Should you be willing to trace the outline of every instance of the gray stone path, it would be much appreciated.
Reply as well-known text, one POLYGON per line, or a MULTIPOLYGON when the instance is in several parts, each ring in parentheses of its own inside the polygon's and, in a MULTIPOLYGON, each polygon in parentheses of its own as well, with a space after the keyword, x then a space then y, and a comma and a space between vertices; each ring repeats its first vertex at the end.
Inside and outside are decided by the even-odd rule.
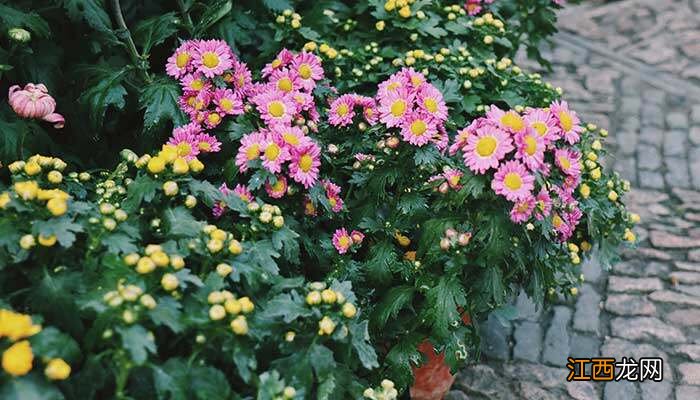
MULTIPOLYGON (((642 216, 642 222, 636 230, 640 243, 639 249, 624 252, 623 260, 607 272, 593 261, 582 266, 585 282, 574 300, 556 302, 547 309, 539 310, 522 294, 515 302, 520 316, 506 328, 493 318, 483 325, 483 359, 481 363, 469 366, 460 373, 447 399, 515 399, 700 400, 700 0, 627 0, 604 3, 593 1, 561 11, 559 22, 561 32, 546 57, 553 62, 553 72, 544 75, 549 82, 564 89, 566 98, 585 119, 609 130, 612 155, 606 162, 632 182, 634 188, 627 201, 629 208, 642 216), (566 359, 569 355, 575 357, 660 357, 664 359, 664 381, 660 383, 604 382, 566 382, 566 359)), ((521 59, 520 63, 532 70, 537 67, 521 59)))

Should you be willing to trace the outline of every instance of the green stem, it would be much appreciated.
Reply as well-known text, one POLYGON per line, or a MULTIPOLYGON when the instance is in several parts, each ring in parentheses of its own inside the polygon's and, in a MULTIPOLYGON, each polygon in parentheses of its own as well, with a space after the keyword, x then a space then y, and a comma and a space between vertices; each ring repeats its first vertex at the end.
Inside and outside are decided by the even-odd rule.
POLYGON ((117 25, 123 33, 126 48, 134 65, 139 71, 145 81, 150 83, 151 79, 145 67, 144 68, 143 58, 139 53, 136 47, 130 32, 127 26, 123 16, 119 0, 111 0, 112 8, 117 25))
POLYGON ((127 383, 130 370, 130 365, 129 361, 124 358, 122 353, 118 357, 118 366, 119 370, 116 379, 116 391, 115 396, 117 400, 124 400, 128 398, 124 392, 127 383))
POLYGON ((190 35, 192 35, 194 28, 194 26, 188 10, 186 8, 183 0, 177 0, 178 6, 182 15, 184 19, 185 25, 190 35))

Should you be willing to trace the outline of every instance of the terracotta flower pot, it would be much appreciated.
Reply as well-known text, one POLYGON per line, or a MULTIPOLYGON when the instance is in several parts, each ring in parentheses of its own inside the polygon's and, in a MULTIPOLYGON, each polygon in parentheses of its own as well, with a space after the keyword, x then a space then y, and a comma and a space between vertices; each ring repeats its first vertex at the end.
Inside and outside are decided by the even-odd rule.
MULTIPOLYGON (((418 345, 418 350, 426 356, 427 362, 419 367, 413 367, 414 379, 414 383, 410 390, 410 395, 412 400, 441 400, 447 394, 455 380, 455 376, 451 374, 449 366, 446 364, 444 353, 437 354, 434 350, 433 345, 427 340, 418 345)), ((470 315, 466 312, 462 312, 462 320, 465 325, 469 325, 471 321, 470 315)))

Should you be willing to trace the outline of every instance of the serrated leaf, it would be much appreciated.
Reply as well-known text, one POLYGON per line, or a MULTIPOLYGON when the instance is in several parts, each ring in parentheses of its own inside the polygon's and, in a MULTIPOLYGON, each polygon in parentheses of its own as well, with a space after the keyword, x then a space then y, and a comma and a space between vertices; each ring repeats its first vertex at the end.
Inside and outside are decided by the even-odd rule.
POLYGON ((37 334, 31 337, 30 340, 33 353, 41 357, 56 358, 62 358, 70 364, 79 362, 81 356, 81 352, 78 343, 70 336, 61 332, 57 329, 53 327, 45 327, 37 334))
POLYGON ((184 328, 180 319, 182 314, 180 310, 181 304, 171 297, 162 297, 157 300, 157 306, 148 312, 151 319, 157 324, 164 325, 170 328, 173 332, 177 333, 181 332, 184 328))
POLYGON ((124 233, 114 233, 105 237, 102 241, 102 243, 107 249, 110 253, 119 254, 124 254, 138 252, 137 239, 128 235, 124 233))
POLYGON ((266 318, 281 318, 286 323, 290 323, 300 317, 308 317, 312 315, 312 310, 305 306, 304 298, 295 292, 291 293, 283 293, 276 296, 269 300, 265 306, 265 310, 262 312, 262 316, 266 318))
POLYGON ((125 327, 119 326, 115 328, 119 334, 124 348, 130 355, 132 361, 137 365, 143 364, 146 360, 149 353, 156 354, 157 349, 154 341, 150 339, 147 331, 141 325, 131 325, 133 326, 125 327))
POLYGON ((35 400, 63 400, 64 398, 60 391, 37 373, 34 373, 29 375, 6 380, 4 384, 0 385, 0 399, 35 400))
POLYGON ((460 282, 452 277, 442 276, 437 285, 428 291, 426 296, 428 306, 423 313, 426 318, 433 319, 431 324, 434 335, 441 338, 445 338, 449 336, 449 331, 450 327, 454 321, 460 321, 460 315, 457 307, 466 305, 466 295, 460 282))
POLYGON ((135 42, 141 45, 143 54, 149 54, 152 47, 161 44, 168 38, 174 35, 178 29, 175 23, 176 15, 173 11, 162 15, 157 16, 142 20, 133 28, 133 35, 135 42))
POLYGON ((195 366, 190 369, 189 380, 194 397, 199 400, 228 400, 231 396, 231 389, 228 381, 223 373, 219 370, 215 368, 207 366, 195 366))
POLYGON ((166 78, 161 78, 145 86, 142 90, 139 96, 139 101, 140 109, 145 110, 144 115, 144 127, 149 130, 157 126, 164 121, 168 120, 172 121, 174 126, 179 126, 186 123, 186 119, 179 106, 178 101, 180 94, 179 88, 175 82, 166 78))
POLYGON ((25 28, 35 35, 42 38, 48 38, 51 32, 49 25, 41 16, 34 12, 26 12, 15 8, 0 4, 0 21, 2 21, 7 28, 15 28, 13 27, 25 28))
POLYGON ((123 109, 126 103, 125 97, 127 92, 122 83, 126 73, 126 69, 115 70, 109 71, 98 77, 94 86, 87 88, 79 98, 79 102, 87 106, 89 111, 88 116, 91 123, 94 128, 100 128, 102 127, 106 111, 109 107, 113 107, 119 110, 123 109))
POLYGON ((198 235, 205 223, 196 220, 186 207, 176 207, 176 208, 166 209, 163 214, 163 218, 167 231, 170 236, 178 238, 181 237, 192 237, 198 235))
POLYGON ((137 210, 143 201, 150 202, 154 197, 159 186, 159 183, 147 175, 143 174, 138 176, 128 187, 127 197, 122 203, 122 208, 127 211, 130 212, 137 210))
POLYGON ((48 236, 55 235, 61 246, 67 248, 71 246, 76 241, 76 234, 82 232, 84 228, 81 224, 74 223, 72 217, 65 215, 58 218, 53 218, 43 221, 35 221, 34 226, 37 231, 44 236, 48 236))
POLYGON ((368 331, 368 323, 366 320, 359 323, 350 324, 350 329, 352 344, 362 364, 365 368, 370 370, 379 366, 377 354, 370 342, 370 337, 368 331))
POLYGON ((308 27, 302 27, 298 29, 298 31, 301 35, 303 37, 308 40, 315 41, 320 39, 320 35, 315 31, 308 27))
POLYGON ((64 0, 63 4, 70 18, 74 21, 81 21, 86 23, 90 26, 98 31, 105 33, 112 33, 112 27, 110 18, 106 10, 106 7, 103 0, 64 0))
POLYGON ((411 304, 415 292, 415 288, 408 286, 395 286, 397 287, 390 288, 376 307, 372 315, 373 329, 382 329, 390 318, 395 318, 402 309, 411 304))
POLYGON ((263 0, 263 4, 269 9, 273 11, 282 11, 286 9, 292 9, 294 8, 289 0, 263 0))

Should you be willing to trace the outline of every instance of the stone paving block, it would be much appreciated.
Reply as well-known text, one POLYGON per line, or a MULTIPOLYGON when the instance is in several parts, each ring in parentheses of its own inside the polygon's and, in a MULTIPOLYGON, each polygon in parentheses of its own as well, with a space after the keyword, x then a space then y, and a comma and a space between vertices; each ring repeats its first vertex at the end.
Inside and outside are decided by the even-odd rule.
POLYGON ((654 126, 644 125, 641 130, 639 136, 640 142, 651 145, 656 148, 660 148, 663 142, 663 131, 658 127, 654 126))
POLYGON ((700 239, 694 239, 681 236, 662 231, 650 231, 650 240, 653 245, 658 248, 685 249, 700 247, 700 239))
POLYGON ((674 263, 676 267, 680 269, 689 271, 700 272, 700 263, 694 262, 675 261, 677 262, 674 263))
POLYGON ((679 156, 685 154, 687 147, 687 132, 682 130, 675 130, 666 131, 664 135, 663 146, 663 152, 665 156, 679 156))
POLYGON ((573 399, 578 400, 594 400, 599 399, 598 393, 596 391, 595 386, 591 382, 583 381, 574 381, 566 383, 566 388, 567 392, 573 399))
POLYGON ((692 272, 674 272, 670 274, 672 282, 680 283, 693 284, 700 284, 700 273, 692 272))
POLYGON ((541 306, 539 309, 537 306, 527 295, 525 291, 521 291, 518 296, 516 302, 516 308, 518 312, 518 319, 538 320, 541 314, 541 306))
POLYGON ((664 319, 675 325, 680 326, 695 326, 700 325, 700 309, 676 309, 664 315, 663 314, 664 319))
POLYGON ((691 117, 691 119, 694 125, 700 125, 700 104, 697 104, 692 106, 691 117))
POLYGON ((676 400, 695 400, 700 399, 700 386, 688 386, 684 385, 682 386, 677 386, 675 392, 676 396, 676 400))
POLYGON ((654 292, 649 295, 650 299, 658 302, 667 303, 687 305, 696 307, 700 307, 700 298, 679 293, 672 291, 664 290, 654 292))
POLYGON ((655 382, 643 382, 639 384, 641 390, 641 394, 642 400, 672 400, 673 390, 671 383, 667 382, 655 382))
POLYGON ((635 278, 615 276, 610 276, 608 282, 608 290, 615 292, 650 292, 663 289, 663 284, 659 278, 635 278))
POLYGON ((664 177, 660 172, 656 171, 649 171, 641 170, 638 171, 639 179, 639 184, 641 187, 653 189, 663 189, 665 186, 664 177))
POLYGON ((700 123, 699 125, 691 127, 689 133, 689 139, 691 143, 697 146, 700 145, 700 123))
POLYGON ((685 384, 696 385, 700 385, 700 363, 681 363, 678 367, 679 372, 681 376, 681 382, 685 384))
POLYGON ((598 356, 600 353, 601 340, 597 336, 585 334, 574 333, 571 338, 570 351, 572 357, 583 358, 589 358, 598 356))
POLYGON ((501 360, 507 360, 509 357, 510 351, 508 342, 510 333, 510 326, 503 326, 499 320, 494 315, 490 315, 485 324, 483 324, 481 329, 482 341, 482 350, 485 355, 491 358, 501 360))
POLYGON ((507 381, 496 373, 493 368, 483 364, 470 366, 462 371, 457 377, 455 383, 455 387, 469 393, 475 393, 490 399, 499 399, 508 400, 516 398, 507 381))
POLYGON ((469 397, 464 393, 460 391, 456 390, 451 390, 453 391, 448 392, 444 398, 444 400, 469 400, 469 397))
POLYGON ((515 344, 513 350, 513 358, 515 359, 533 362, 538 362, 540 353, 542 348, 542 328, 540 322, 525 321, 517 325, 514 334, 515 344))
POLYGON ((571 318, 571 310, 563 306, 554 307, 554 314, 544 340, 543 361, 549 364, 562 366, 566 364, 566 359, 570 351, 569 335, 567 327, 571 318))
POLYGON ((642 169, 649 170, 656 170, 662 167, 663 162, 662 157, 660 151, 656 148, 647 144, 638 144, 636 151, 638 158, 638 167, 642 169))
POLYGON ((549 367, 543 364, 523 363, 516 363, 503 366, 506 375, 511 376, 518 377, 519 380, 523 380, 536 382, 541 386, 545 388, 551 388, 560 387, 565 382, 568 375, 568 369, 566 368, 564 363, 556 367, 549 367))
POLYGON ((692 361, 700 361, 700 344, 684 344, 676 347, 674 350, 676 353, 685 355, 692 361))
POLYGON ((640 295, 617 294, 615 295, 609 295, 605 303, 605 308, 606 310, 615 314, 624 316, 645 315, 650 316, 656 314, 656 307, 646 296, 640 295))
POLYGON ((639 393, 637 388, 633 382, 625 381, 613 381, 605 383, 604 394, 604 400, 635 400, 640 399, 639 393))
POLYGON ((689 188, 691 187, 691 185, 688 160, 679 156, 672 155, 674 156, 665 156, 664 161, 666 169, 664 176, 667 185, 674 187, 689 188))
POLYGON ((579 296, 577 300, 574 316, 574 321, 573 325, 575 329, 582 331, 597 333, 599 330, 599 323, 600 305, 601 297, 592 286, 588 284, 584 284, 581 288, 579 296))
POLYGON ((688 252, 688 260, 700 262, 700 249, 696 249, 688 252))
POLYGON ((686 338, 681 330, 666 323, 657 318, 651 317, 634 317, 630 318, 616 317, 611 322, 611 331, 612 335, 630 340, 638 340, 647 341, 657 339, 667 343, 680 343, 685 342, 686 338))
POLYGON ((597 257, 591 257, 585 261, 582 265, 582 272, 587 282, 596 283, 599 281, 603 273, 602 267, 598 261, 597 257))
POLYGON ((671 112, 666 115, 666 122, 668 127, 672 129, 687 129, 689 124, 688 120, 688 116, 683 112, 671 112))

